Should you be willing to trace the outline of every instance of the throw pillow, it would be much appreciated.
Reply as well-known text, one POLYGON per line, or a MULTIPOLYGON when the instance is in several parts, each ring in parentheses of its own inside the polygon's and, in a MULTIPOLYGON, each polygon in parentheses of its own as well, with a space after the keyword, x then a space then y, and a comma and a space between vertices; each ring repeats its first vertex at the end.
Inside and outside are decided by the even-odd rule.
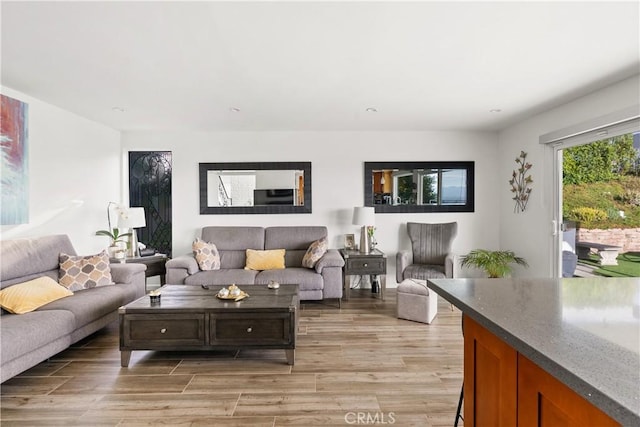
POLYGON ((215 244, 204 241, 198 238, 192 243, 192 249, 200 270, 206 271, 211 270, 220 270, 220 256, 215 244))
POLYGON ((74 294, 70 290, 62 286, 50 277, 43 276, 29 281, 10 286, 0 291, 0 306, 11 313, 18 314, 28 313, 44 305, 59 299, 74 294))
POLYGON ((92 288, 99 286, 112 285, 112 281, 109 262, 109 256, 105 250, 100 253, 95 255, 83 256, 74 256, 63 253, 59 255, 60 268, 59 273, 59 283, 63 286, 73 291, 92 288))
POLYGON ((267 250, 258 250, 246 249, 246 263, 245 270, 260 270, 283 269, 285 268, 285 249, 267 250))
POLYGON ((322 238, 313 242, 309 247, 302 260, 302 266, 308 268, 314 268, 316 264, 328 250, 328 239, 326 236, 322 238))

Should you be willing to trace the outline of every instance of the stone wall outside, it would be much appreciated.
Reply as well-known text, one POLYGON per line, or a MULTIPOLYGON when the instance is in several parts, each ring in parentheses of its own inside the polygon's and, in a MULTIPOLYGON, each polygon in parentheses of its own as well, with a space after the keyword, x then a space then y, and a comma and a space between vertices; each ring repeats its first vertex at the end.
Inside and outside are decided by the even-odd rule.
POLYGON ((622 229, 617 228, 608 230, 594 229, 577 229, 577 241, 582 241, 608 244, 623 247, 621 253, 628 252, 640 252, 640 228, 634 228, 622 229))

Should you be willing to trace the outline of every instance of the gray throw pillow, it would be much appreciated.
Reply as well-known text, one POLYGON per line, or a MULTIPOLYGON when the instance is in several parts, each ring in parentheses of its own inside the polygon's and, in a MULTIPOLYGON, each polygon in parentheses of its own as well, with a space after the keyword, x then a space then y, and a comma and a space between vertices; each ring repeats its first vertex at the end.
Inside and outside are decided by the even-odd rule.
POLYGON ((322 238, 313 242, 309 247, 303 258, 302 262, 302 266, 308 268, 314 268, 316 264, 328 250, 328 240, 326 236, 322 238))

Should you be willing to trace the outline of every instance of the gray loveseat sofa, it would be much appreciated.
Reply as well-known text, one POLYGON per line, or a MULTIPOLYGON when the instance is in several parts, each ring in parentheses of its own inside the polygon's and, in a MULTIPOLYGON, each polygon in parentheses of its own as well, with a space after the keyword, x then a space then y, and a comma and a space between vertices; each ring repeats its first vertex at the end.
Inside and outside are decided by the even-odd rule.
POLYGON ((202 228, 201 239, 216 245, 220 255, 220 270, 201 271, 195 258, 192 254, 180 256, 169 260, 166 265, 166 283, 171 284, 202 285, 227 285, 232 284, 243 285, 266 285, 272 280, 285 284, 298 284, 300 300, 318 300, 342 297, 343 285, 342 268, 345 262, 337 250, 330 248, 317 263, 313 269, 302 267, 302 260, 311 243, 327 235, 327 228, 322 226, 258 227, 243 226, 211 226, 202 228), (257 271, 244 269, 246 262, 246 249, 262 250, 285 249, 285 269, 257 271))
MULTIPOLYGON (((73 295, 54 301, 28 313, 22 314, 12 314, 3 310, 0 322, 0 337, 1 383, 45 360, 117 319, 119 307, 145 294, 145 264, 111 264, 111 275, 115 285, 103 286, 77 291, 73 295)), ((0 289, 43 276, 48 276, 57 281, 59 273, 59 256, 61 252, 72 255, 76 253, 67 235, 54 235, 30 239, 7 240, 0 242, 0 289)))

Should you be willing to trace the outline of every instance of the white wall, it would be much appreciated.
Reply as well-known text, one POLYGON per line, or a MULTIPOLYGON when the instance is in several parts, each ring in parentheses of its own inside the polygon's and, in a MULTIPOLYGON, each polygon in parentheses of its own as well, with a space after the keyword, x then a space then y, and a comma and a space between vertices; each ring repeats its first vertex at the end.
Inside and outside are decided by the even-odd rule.
POLYGON ((199 235, 201 227, 209 225, 325 225, 329 228, 330 247, 336 248, 343 247, 344 233, 355 233, 359 239, 359 229, 351 224, 353 207, 363 205, 363 161, 441 161, 446 160, 475 161, 476 173, 475 189, 476 208, 474 213, 402 214, 376 214, 376 236, 379 248, 388 254, 388 286, 395 286, 395 254, 399 248, 409 249, 410 245, 404 225, 407 221, 428 222, 459 221, 459 231, 453 250, 461 255, 476 247, 497 249, 499 245, 498 188, 503 187, 495 172, 498 165, 497 136, 491 133, 453 132, 167 132, 137 132, 123 132, 123 159, 130 151, 153 150, 173 151, 173 250, 175 255, 189 252, 194 238, 199 235), (312 214, 262 215, 199 215, 198 162, 258 162, 262 161, 312 161, 312 214))
POLYGON ((389 283, 393 284, 396 251, 410 248, 404 225, 407 221, 428 222, 459 221, 459 233, 453 248, 460 256, 475 248, 512 249, 529 261, 530 269, 516 269, 515 276, 549 276, 552 270, 551 247, 551 165, 545 160, 544 147, 538 143, 541 135, 637 104, 640 92, 640 75, 624 81, 518 123, 498 133, 450 132, 126 132, 119 132, 8 88, 2 88, 1 93, 29 103, 30 220, 28 224, 1 227, 2 239, 58 233, 68 233, 79 253, 93 253, 107 246, 105 238, 94 236, 95 231, 106 227, 106 206, 109 201, 126 202, 127 188, 126 166, 128 150, 168 150, 173 152, 173 245, 175 254, 190 252, 191 241, 204 225, 325 225, 329 228, 331 247, 342 247, 345 233, 359 233, 358 227, 351 225, 352 207, 363 204, 363 161, 472 160, 476 162, 476 209, 474 213, 407 214, 376 214, 376 237, 380 248, 389 255, 389 283), (312 161, 313 213, 309 215, 199 215, 198 162, 240 162, 244 161, 312 161), (534 188, 527 212, 515 214, 507 181, 516 165, 514 160, 521 150, 527 151, 533 167, 534 188))
POLYGON ((119 132, 100 124, 85 119, 16 91, 3 87, 1 93, 29 104, 28 116, 29 184, 29 223, 20 225, 6 226, 1 227, 2 239, 39 236, 49 234, 68 234, 77 252, 81 254, 95 253, 107 247, 109 238, 94 236, 96 229, 107 229, 106 209, 109 201, 120 201, 121 152, 119 132))
POLYGON ((530 265, 530 269, 518 269, 514 274, 529 277, 551 277, 553 264, 552 249, 553 242, 551 222, 553 205, 552 164, 545 154, 546 147, 539 143, 539 136, 558 130, 638 104, 640 97, 640 74, 551 110, 527 119, 504 130, 499 133, 498 181, 500 185, 500 249, 509 249, 526 258, 530 265), (534 182, 529 205, 524 213, 515 214, 507 182, 516 166, 515 159, 522 149, 528 153, 528 161, 533 164, 531 172, 534 182))

